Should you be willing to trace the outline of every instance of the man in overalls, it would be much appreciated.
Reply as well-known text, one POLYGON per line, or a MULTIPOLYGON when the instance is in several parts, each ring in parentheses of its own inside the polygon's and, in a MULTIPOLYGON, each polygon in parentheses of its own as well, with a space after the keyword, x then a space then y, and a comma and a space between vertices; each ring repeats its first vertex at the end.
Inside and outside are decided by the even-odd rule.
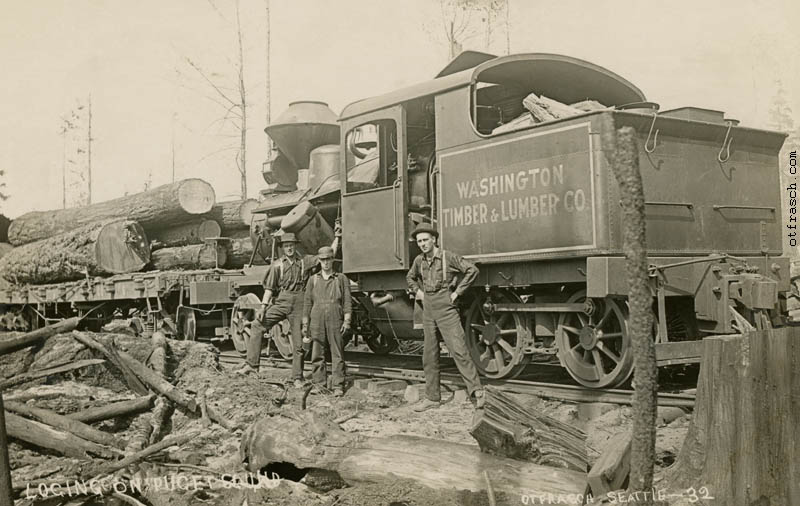
POLYGON ((350 329, 352 310, 349 281, 345 275, 333 272, 334 250, 330 247, 323 247, 317 252, 322 271, 310 277, 305 290, 305 298, 302 322, 303 334, 308 334, 313 342, 311 359, 313 367, 312 378, 313 382, 323 386, 326 385, 327 374, 325 356, 325 346, 330 346, 332 365, 331 387, 335 396, 343 395, 345 372, 343 354, 343 334, 350 329))
POLYGON ((466 338, 455 302, 466 290, 476 278, 479 272, 474 264, 464 259, 459 255, 436 247, 437 232, 430 224, 419 224, 411 234, 423 253, 416 257, 407 275, 407 281, 410 292, 423 303, 423 319, 424 341, 423 360, 426 388, 426 399, 415 407, 415 411, 423 411, 440 406, 441 399, 440 386, 439 356, 440 352, 437 334, 437 328, 465 383, 468 393, 479 409, 485 404, 484 391, 481 385, 476 368, 466 348, 466 338), (456 281, 459 273, 463 275, 461 282, 456 281))
MULTIPOLYGON (((291 337, 293 349, 292 366, 292 377, 295 387, 299 388, 303 387, 303 375, 304 355, 301 331, 301 327, 304 297, 304 289, 312 269, 318 265, 317 255, 300 255, 296 250, 296 236, 292 233, 284 233, 280 238, 283 255, 270 266, 263 281, 264 291, 261 308, 257 311, 252 326, 251 336, 248 342, 246 363, 239 372, 245 374, 258 371, 263 340, 263 335, 284 319, 288 319, 291 325, 291 337), (273 303, 272 299, 277 294, 273 303)), ((338 246, 339 236, 337 235, 332 245, 334 249, 338 246)))

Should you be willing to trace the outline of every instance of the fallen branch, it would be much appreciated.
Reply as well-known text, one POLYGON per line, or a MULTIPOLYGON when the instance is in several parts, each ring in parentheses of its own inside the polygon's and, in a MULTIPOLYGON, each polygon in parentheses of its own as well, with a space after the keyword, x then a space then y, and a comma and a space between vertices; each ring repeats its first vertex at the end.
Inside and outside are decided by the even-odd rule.
POLYGON ((99 352, 105 356, 110 361, 121 371, 127 385, 131 390, 140 395, 145 395, 149 393, 148 389, 145 386, 136 376, 119 358, 115 353, 113 353, 103 345, 95 340, 87 333, 83 332, 73 331, 72 334, 73 338, 77 340, 89 348, 99 352))
POLYGON ((129 400, 116 402, 103 406, 88 409, 78 412, 65 415, 69 418, 86 423, 90 423, 127 415, 150 409, 156 396, 153 394, 129 400))
POLYGON ((153 371, 124 351, 117 351, 117 354, 121 361, 131 370, 145 383, 156 392, 164 396, 193 413, 197 411, 197 403, 191 396, 175 387, 161 375, 153 371))
POLYGON ((110 474, 125 468, 142 460, 171 446, 180 446, 184 444, 195 437, 198 434, 193 432, 186 434, 168 437, 163 440, 148 447, 140 451, 128 456, 121 460, 109 464, 103 467, 98 475, 110 474))
POLYGON ((24 415, 30 418, 34 418, 52 427, 62 430, 89 441, 104 445, 124 449, 124 443, 108 433, 101 431, 79 421, 72 419, 49 410, 35 407, 22 403, 11 401, 7 401, 4 406, 8 411, 12 411, 18 414, 24 415))
POLYGON ((92 460, 87 454, 91 453, 104 458, 114 458, 122 454, 119 450, 101 445, 84 439, 67 432, 57 430, 45 424, 24 418, 14 414, 5 412, 6 428, 9 437, 32 444, 38 447, 55 451, 65 456, 92 460))
POLYGON ((101 364, 106 361, 102 359, 87 359, 51 368, 23 373, 2 381, 0 381, 0 390, 7 389, 37 379, 87 367, 93 365, 101 364))
POLYGON ((215 408, 209 405, 206 405, 206 408, 208 416, 211 420, 228 430, 233 431, 237 430, 239 427, 235 424, 227 419, 219 413, 217 412, 215 408))
POLYGON ((37 344, 57 334, 70 331, 76 328, 80 321, 80 317, 73 317, 43 328, 32 331, 10 339, 0 340, 0 355, 2 355, 27 347, 37 344))

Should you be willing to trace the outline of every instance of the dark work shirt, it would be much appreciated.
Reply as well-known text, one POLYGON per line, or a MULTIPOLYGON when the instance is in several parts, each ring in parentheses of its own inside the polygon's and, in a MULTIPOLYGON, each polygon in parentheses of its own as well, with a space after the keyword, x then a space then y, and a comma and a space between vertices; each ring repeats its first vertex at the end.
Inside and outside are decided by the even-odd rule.
POLYGON ((447 272, 446 277, 442 270, 442 262, 443 250, 437 247, 430 262, 423 253, 416 257, 406 277, 409 288, 414 293, 419 289, 426 293, 431 293, 445 288, 454 286, 456 278, 459 273, 464 275, 453 291, 461 296, 477 277, 479 273, 478 268, 471 262, 466 260, 458 254, 447 251, 443 253, 447 264, 447 272))
POLYGON ((306 282, 312 269, 318 265, 318 257, 315 255, 307 255, 303 256, 296 253, 292 258, 282 256, 278 261, 274 262, 266 274, 264 282, 264 289, 271 290, 274 294, 278 291, 300 291, 304 290, 306 282))
POLYGON ((305 291, 303 317, 304 321, 308 321, 314 304, 335 303, 341 307, 343 315, 349 315, 352 311, 352 306, 350 294, 349 281, 345 275, 337 273, 332 273, 330 277, 326 280, 320 272, 311 276, 308 281, 305 291))

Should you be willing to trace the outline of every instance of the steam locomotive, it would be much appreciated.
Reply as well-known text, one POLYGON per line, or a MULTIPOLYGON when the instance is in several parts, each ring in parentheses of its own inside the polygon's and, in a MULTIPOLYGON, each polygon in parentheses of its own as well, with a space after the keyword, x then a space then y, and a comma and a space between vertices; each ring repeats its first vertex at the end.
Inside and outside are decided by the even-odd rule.
MULTIPOLYGON (((692 107, 661 111, 633 84, 606 69, 578 59, 552 54, 522 54, 499 57, 467 51, 448 64, 434 79, 347 105, 338 117, 322 102, 295 102, 264 130, 276 146, 263 171, 269 189, 263 191, 250 228, 255 254, 244 270, 150 274, 160 279, 129 297, 147 304, 150 325, 168 315, 177 336, 189 338, 212 334, 243 349, 262 290, 260 283, 269 263, 279 252, 274 238, 284 230, 295 233, 306 253, 332 242, 336 223, 342 224, 341 269, 351 280, 356 306, 353 334, 377 353, 391 353, 402 340, 422 340, 422 330, 415 323, 415 305, 406 292, 405 274, 419 251, 408 235, 418 223, 432 223, 440 233, 440 245, 478 263, 481 276, 460 301, 469 351, 481 375, 507 379, 520 373, 536 354, 556 357, 578 384, 593 388, 614 387, 626 382, 633 370, 622 243, 620 191, 609 164, 603 138, 606 129, 630 126, 637 132, 646 208, 647 243, 655 323, 653 333, 659 366, 699 361, 703 337, 783 324, 786 294, 790 289, 789 259, 782 254, 778 153, 786 136, 782 133, 744 127, 718 111, 692 107)), ((276 326, 268 338, 283 358, 292 356, 288 326, 276 326)))

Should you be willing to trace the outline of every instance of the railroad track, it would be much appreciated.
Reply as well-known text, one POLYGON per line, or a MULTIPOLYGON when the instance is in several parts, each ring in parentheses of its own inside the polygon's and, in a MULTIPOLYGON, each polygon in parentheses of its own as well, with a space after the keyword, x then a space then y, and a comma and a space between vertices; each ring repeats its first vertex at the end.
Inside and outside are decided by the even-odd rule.
MULTIPOLYGON (((577 385, 535 381, 520 379, 492 379, 481 377, 482 382, 508 392, 521 394, 534 395, 544 398, 575 402, 599 402, 632 405, 633 391, 620 389, 589 389, 577 385)), ((377 378, 392 379, 400 379, 409 381, 424 382, 424 374, 421 368, 421 357, 411 355, 377 355, 368 353, 345 351, 347 374, 377 378), (366 363, 376 361, 379 357, 382 364, 366 363), (396 362, 387 366, 386 362, 396 362), (409 363, 414 361, 416 368, 409 363)), ((695 398, 694 394, 659 392, 657 405, 690 408, 694 406, 695 398)), ((460 375, 446 370, 450 368, 446 363, 441 372, 441 381, 445 384, 463 386, 460 375)), ((236 351, 220 351, 220 362, 224 364, 242 364, 242 358, 236 351)), ((262 355, 261 361, 262 367, 289 368, 290 364, 280 359, 274 360, 262 355)), ((306 364, 306 370, 310 372, 310 364, 306 364)))

